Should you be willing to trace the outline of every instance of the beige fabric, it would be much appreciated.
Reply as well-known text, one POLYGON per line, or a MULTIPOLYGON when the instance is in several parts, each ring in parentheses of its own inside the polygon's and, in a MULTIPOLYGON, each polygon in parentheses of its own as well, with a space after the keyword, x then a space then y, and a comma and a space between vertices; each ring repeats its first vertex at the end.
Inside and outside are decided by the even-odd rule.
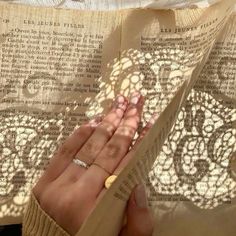
POLYGON ((110 1, 104 0, 95 1, 93 0, 85 0, 81 1, 69 0, 10 0, 9 2, 32 5, 41 6, 65 8, 75 9, 98 10, 115 10, 120 9, 143 8, 172 8, 195 7, 206 7, 221 0, 162 0, 108 0, 110 1))
POLYGON ((69 234, 58 225, 57 224, 53 219, 42 210, 38 202, 33 194, 31 194, 29 202, 27 206, 25 214, 23 220, 23 225, 22 236, 69 236, 69 234))

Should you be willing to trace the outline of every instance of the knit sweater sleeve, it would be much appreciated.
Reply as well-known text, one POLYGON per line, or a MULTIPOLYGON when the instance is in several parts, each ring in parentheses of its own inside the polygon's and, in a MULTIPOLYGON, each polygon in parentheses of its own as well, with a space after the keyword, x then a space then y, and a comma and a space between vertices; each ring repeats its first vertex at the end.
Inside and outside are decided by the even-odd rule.
POLYGON ((23 219, 22 236, 71 236, 63 229, 45 212, 43 210, 40 206, 37 200, 33 194, 31 194, 23 219))

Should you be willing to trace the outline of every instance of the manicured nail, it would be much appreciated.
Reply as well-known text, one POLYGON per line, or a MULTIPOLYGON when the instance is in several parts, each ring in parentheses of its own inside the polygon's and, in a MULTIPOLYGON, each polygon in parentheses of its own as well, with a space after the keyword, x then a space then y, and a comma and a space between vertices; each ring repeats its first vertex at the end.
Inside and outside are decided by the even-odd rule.
POLYGON ((136 105, 137 105, 139 101, 141 96, 140 93, 136 92, 134 92, 131 97, 130 102, 131 104, 136 105))
POLYGON ((127 106, 127 101, 125 97, 121 95, 118 95, 115 100, 114 104, 113 105, 114 108, 118 109, 118 108, 124 111, 126 110, 127 106))
POLYGON ((146 194, 145 187, 142 185, 138 185, 135 189, 135 202, 139 209, 140 208, 148 208, 148 204, 146 194))
POLYGON ((157 120, 152 117, 149 121, 148 123, 151 125, 153 125, 155 122, 157 120))
POLYGON ((121 95, 118 95, 116 99, 117 103, 122 104, 125 102, 125 98, 121 95))
POLYGON ((115 101, 113 103, 113 107, 117 108, 118 107, 122 106, 125 102, 125 99, 122 95, 118 95, 115 99, 115 101))
POLYGON ((149 127, 153 125, 154 125, 154 124, 156 121, 158 117, 158 114, 156 113, 154 113, 148 122, 147 125, 149 127))

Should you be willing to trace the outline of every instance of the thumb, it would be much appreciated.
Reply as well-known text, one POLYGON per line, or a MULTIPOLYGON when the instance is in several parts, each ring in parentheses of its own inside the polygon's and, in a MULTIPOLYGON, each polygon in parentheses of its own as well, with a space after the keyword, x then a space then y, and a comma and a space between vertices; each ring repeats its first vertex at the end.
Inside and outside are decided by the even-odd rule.
POLYGON ((121 236, 151 236, 153 232, 153 218, 151 212, 148 207, 148 203, 147 201, 145 189, 143 185, 138 185, 134 190, 131 195, 128 203, 127 212, 127 223, 123 229, 120 235, 121 236))

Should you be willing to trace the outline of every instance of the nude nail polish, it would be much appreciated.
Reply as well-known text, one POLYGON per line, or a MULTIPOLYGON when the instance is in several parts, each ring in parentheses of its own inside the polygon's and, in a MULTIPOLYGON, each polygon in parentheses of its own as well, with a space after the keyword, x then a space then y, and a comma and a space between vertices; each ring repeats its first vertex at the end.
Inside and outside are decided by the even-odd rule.
POLYGON ((113 107, 117 108, 118 107, 123 106, 125 102, 125 98, 121 95, 118 95, 115 99, 115 101, 113 103, 113 107))
POLYGON ((125 101, 124 97, 122 95, 118 95, 117 99, 116 100, 119 104, 123 104, 125 101))
POLYGON ((136 92, 132 94, 130 101, 131 104, 136 105, 137 105, 139 101, 141 96, 140 95, 138 92, 136 92))

